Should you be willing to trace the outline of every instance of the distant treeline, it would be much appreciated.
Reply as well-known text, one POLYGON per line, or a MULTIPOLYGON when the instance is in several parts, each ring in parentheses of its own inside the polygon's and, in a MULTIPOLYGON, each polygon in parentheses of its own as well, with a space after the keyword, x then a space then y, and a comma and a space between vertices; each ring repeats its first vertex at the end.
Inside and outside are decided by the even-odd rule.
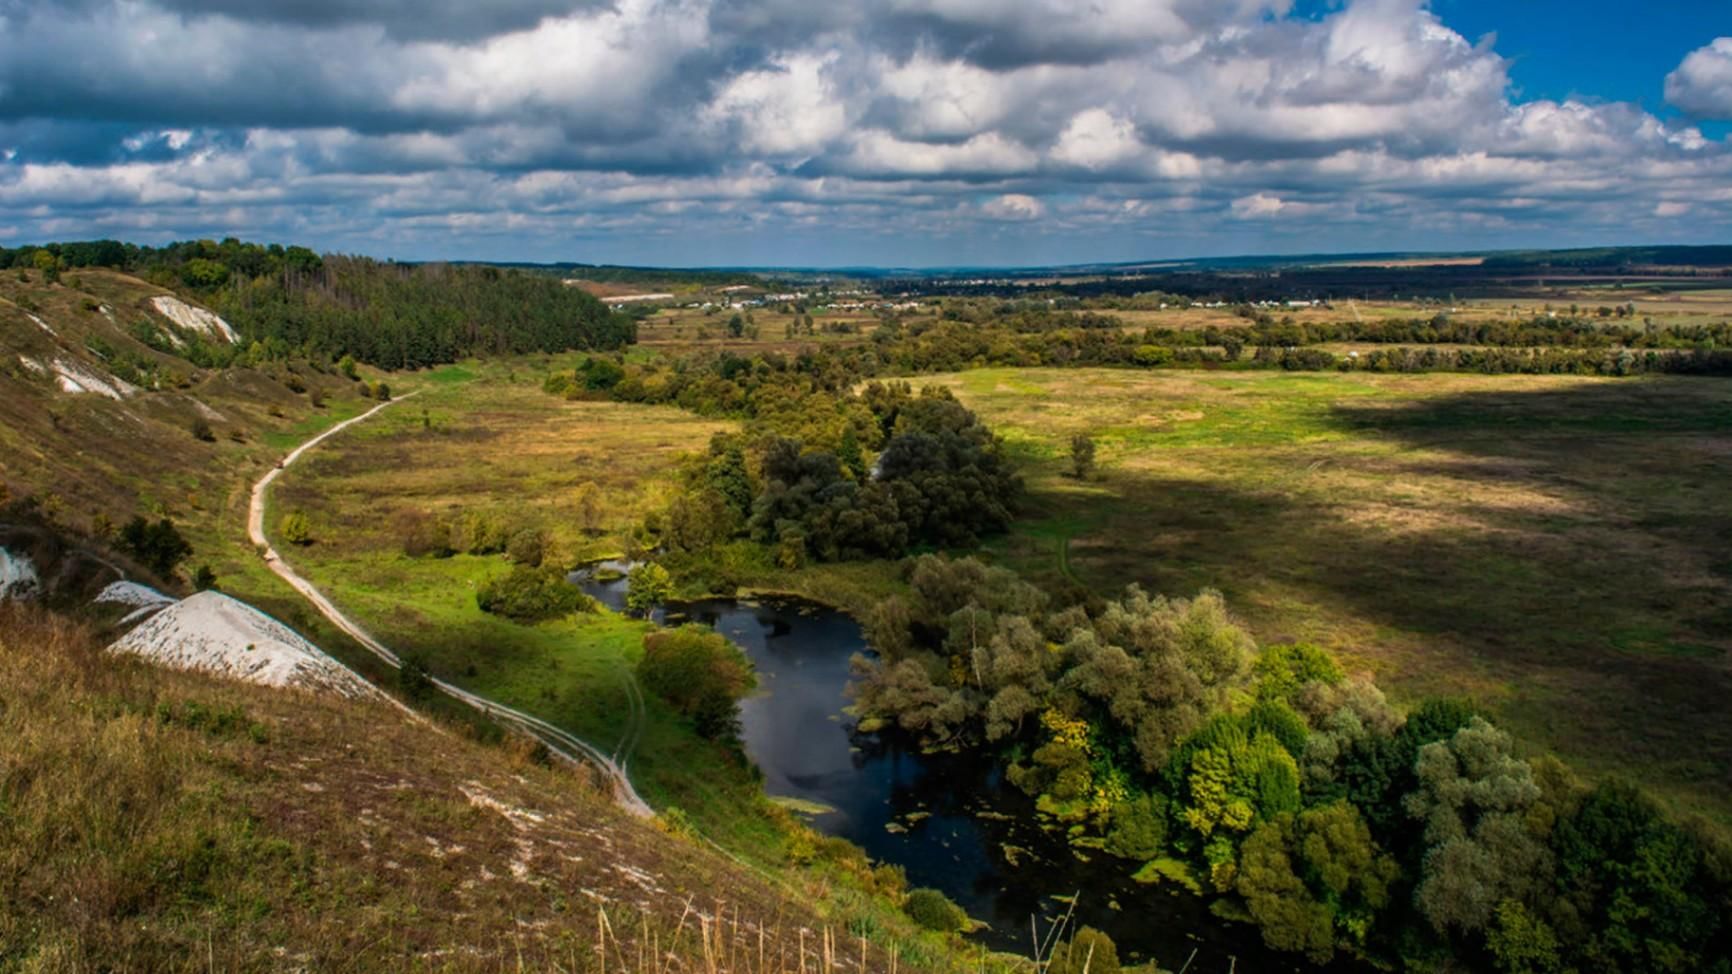
POLYGON ((874 335, 873 353, 880 366, 873 374, 955 371, 974 367, 1090 366, 1399 371, 1461 371, 1491 373, 1616 375, 1651 373, 1732 375, 1732 350, 1723 350, 1729 329, 1718 325, 1666 330, 1607 328, 1628 333, 1629 343, 1601 344, 1586 324, 1534 325, 1531 331, 1483 329, 1484 337, 1509 341, 1479 343, 1485 347, 1438 347, 1466 343, 1480 326, 1464 325, 1459 331, 1434 321, 1323 325, 1273 323, 1236 328, 1126 330, 1115 320, 1109 327, 1100 315, 1055 315, 1039 328, 1030 328, 1031 316, 1024 313, 1007 326, 934 320, 885 326, 874 335), (1413 342, 1426 347, 1378 349, 1355 357, 1315 347, 1316 342, 1354 340, 1379 343, 1413 342))
POLYGON ((1666 267, 1725 267, 1732 264, 1732 246, 1716 245, 1688 246, 1611 247, 1564 250, 1511 252, 1487 256, 1481 266, 1490 269, 1543 269, 1549 267, 1618 269, 1643 266, 1666 267))
POLYGON ((764 286, 765 279, 755 274, 738 271, 633 267, 627 266, 556 263, 552 264, 502 264, 498 266, 544 271, 593 282, 678 288, 682 286, 708 288, 735 285, 764 286))
MULTIPOLYGON (((565 286, 549 275, 485 266, 435 264, 407 265, 356 257, 319 255, 303 247, 245 243, 231 238, 223 241, 185 241, 157 248, 103 241, 0 250, 0 266, 43 267, 38 251, 48 251, 62 268, 106 267, 135 273, 159 285, 187 292, 226 318, 249 343, 261 343, 271 356, 298 355, 335 359, 345 356, 385 369, 421 368, 476 355, 616 349, 635 341, 635 324, 579 289, 565 286)), ((209 365, 222 365, 223 350, 200 348, 209 365)))
MULTIPOLYGON (((1620 304, 1584 308, 1572 305, 1563 315, 1485 321, 1467 320, 1442 312, 1426 317, 1356 321, 1301 322, 1249 305, 1234 309, 1246 324, 1197 328, 1148 328, 1137 331, 1144 343, 1181 347, 1269 345, 1287 347, 1339 342, 1390 344, 1440 344, 1528 348, 1551 347, 1587 348, 1684 349, 1732 347, 1732 322, 1662 326, 1646 320, 1638 321, 1632 305, 1620 304)), ((1057 310, 1042 302, 1006 302, 993 305, 945 309, 943 319, 1028 333, 1084 329, 1128 330, 1124 319, 1112 314, 1086 310, 1057 310)))

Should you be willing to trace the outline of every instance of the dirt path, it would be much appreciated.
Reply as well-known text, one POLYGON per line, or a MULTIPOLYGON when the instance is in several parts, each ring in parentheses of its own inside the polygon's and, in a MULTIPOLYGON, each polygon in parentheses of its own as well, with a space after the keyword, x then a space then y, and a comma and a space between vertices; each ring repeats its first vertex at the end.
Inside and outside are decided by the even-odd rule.
MULTIPOLYGON (((279 475, 307 452, 326 439, 396 403, 419 394, 412 392, 340 423, 298 446, 253 486, 248 513, 248 537, 261 551, 268 567, 304 597, 334 625, 395 670, 401 665, 400 657, 337 608, 328 598, 284 561, 268 540, 264 526, 267 490, 279 475)), ((574 765, 589 764, 601 770, 611 780, 617 803, 634 814, 649 817, 655 813, 636 792, 621 764, 597 748, 550 723, 435 678, 432 684, 447 695, 466 703, 512 729, 540 741, 551 753, 574 765)), ((629 749, 622 756, 629 758, 629 749)))

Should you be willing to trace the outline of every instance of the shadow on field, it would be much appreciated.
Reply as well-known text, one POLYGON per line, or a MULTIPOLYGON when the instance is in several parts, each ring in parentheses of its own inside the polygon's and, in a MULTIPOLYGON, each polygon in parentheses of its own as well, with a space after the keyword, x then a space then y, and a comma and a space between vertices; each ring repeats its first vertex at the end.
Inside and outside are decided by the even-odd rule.
MULTIPOLYGON (((1178 595, 1218 587, 1267 641, 1301 638, 1332 642, 1383 670, 1386 682, 1413 692, 1489 695, 1505 723, 1591 767, 1611 767, 1706 798, 1722 819, 1732 810, 1732 666, 1732 385, 1710 380, 1629 381, 1525 392, 1469 393, 1394 405, 1354 402, 1335 405, 1330 422, 1353 437, 1296 446, 1277 455, 1287 474, 1259 483, 1153 477, 1115 470, 1109 480, 1118 496, 1069 542, 1065 569, 1089 582, 1137 579, 1155 591, 1178 595)), ((1080 521, 1089 501, 1048 494, 1040 498, 1061 525, 1064 509, 1080 521)), ((1041 542, 1038 523, 1021 544, 1041 542)), ((1021 560, 1039 552, 1011 550, 1021 560)))

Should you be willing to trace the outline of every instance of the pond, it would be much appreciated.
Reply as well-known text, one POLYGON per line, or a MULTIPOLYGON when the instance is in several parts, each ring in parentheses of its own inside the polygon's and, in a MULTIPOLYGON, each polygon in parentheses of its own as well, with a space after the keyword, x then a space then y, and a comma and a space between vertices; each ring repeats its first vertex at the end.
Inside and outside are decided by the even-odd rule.
MULTIPOLYGON (((810 819, 815 829, 856 843, 874 859, 903 866, 911 886, 938 888, 988 926, 973 937, 995 949, 1032 954, 1031 917, 1043 933, 1075 903, 1075 924, 1098 927, 1114 939, 1125 962, 1156 960, 1163 968, 1204 972, 1317 970, 1301 957, 1268 950, 1254 927, 1225 921, 1210 913, 1205 900, 1172 885, 1146 886, 1129 879, 1132 865, 1097 851, 1072 849, 1061 834, 1040 830, 1033 803, 1005 779, 990 760, 964 755, 928 755, 899 747, 888 737, 857 733, 845 711, 852 655, 870 652, 858 623, 836 610, 791 599, 740 600, 715 599, 669 605, 664 622, 701 621, 740 645, 756 668, 761 689, 741 706, 744 746, 765 777, 766 792, 831 809, 810 819)), ((611 608, 623 606, 624 580, 596 581, 580 573, 573 580, 611 608)))

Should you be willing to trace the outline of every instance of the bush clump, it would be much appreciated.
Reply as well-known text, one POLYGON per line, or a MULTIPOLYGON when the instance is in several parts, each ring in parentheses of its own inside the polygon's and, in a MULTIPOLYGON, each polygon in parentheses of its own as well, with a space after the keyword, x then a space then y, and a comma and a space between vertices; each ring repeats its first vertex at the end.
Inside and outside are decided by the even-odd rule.
POLYGON ((961 931, 967 925, 967 915, 961 908, 936 889, 918 888, 909 892, 904 903, 904 912, 918 924, 926 929, 947 933, 961 931))
POLYGON ((281 520, 279 526, 279 533, 285 542, 299 546, 309 545, 313 542, 311 523, 306 514, 301 512, 292 512, 285 515, 281 520))
POLYGON ((1048 974, 1120 974, 1121 967, 1115 944, 1108 935, 1092 927, 1082 927, 1070 941, 1058 947, 1051 958, 1047 968, 1048 974))
POLYGON ((547 539, 543 532, 533 528, 523 528, 512 534, 507 544, 507 556, 516 564, 531 567, 541 567, 545 554, 547 539))
POLYGON ((177 566, 192 554, 192 547, 167 517, 151 523, 141 516, 136 516, 120 530, 119 547, 164 579, 171 576, 177 566))
POLYGON ((490 580, 477 592, 477 602, 482 611, 506 617, 519 622, 539 622, 593 609, 594 601, 567 582, 562 572, 551 568, 538 569, 519 565, 504 575, 490 580))
POLYGON ((671 704, 679 713, 691 720, 700 734, 711 739, 732 742, 739 738, 738 701, 756 687, 755 673, 741 650, 728 639, 702 626, 687 625, 677 629, 654 632, 644 639, 645 652, 636 669, 643 686, 671 704))

